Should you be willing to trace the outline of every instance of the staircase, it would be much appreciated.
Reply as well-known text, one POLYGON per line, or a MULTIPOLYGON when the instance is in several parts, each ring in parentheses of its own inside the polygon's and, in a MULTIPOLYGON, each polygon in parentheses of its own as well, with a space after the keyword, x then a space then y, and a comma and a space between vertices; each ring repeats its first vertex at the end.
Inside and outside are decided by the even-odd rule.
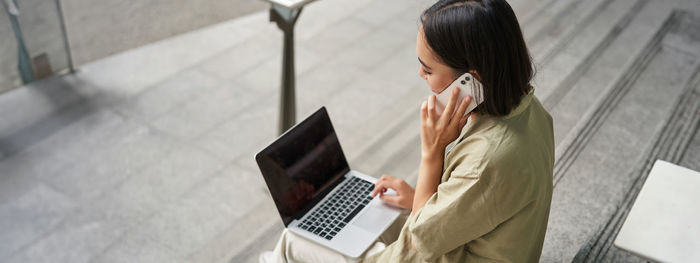
MULTIPOLYGON (((538 70, 534 83, 537 96, 554 118, 556 157, 554 172, 554 190, 548 229, 541 258, 543 262, 592 262, 645 261, 640 258, 614 248, 612 243, 655 159, 662 159, 700 171, 700 7, 695 0, 662 1, 658 0, 554 0, 548 1, 520 0, 511 2, 519 18, 529 48, 538 70)), ((377 177, 384 173, 405 178, 411 185, 416 183, 420 149, 418 107, 427 95, 427 89, 415 72, 402 71, 386 76, 399 63, 415 63, 414 53, 407 47, 393 51, 391 58, 377 67, 376 73, 392 84, 402 83, 403 89, 392 88, 386 95, 391 101, 385 109, 375 114, 366 114, 345 126, 337 127, 340 139, 353 168, 377 177)), ((272 249, 282 227, 269 201, 265 209, 257 209, 246 220, 264 225, 260 230, 234 229, 230 231, 245 231, 248 242, 229 240, 223 243, 237 243, 232 262, 256 262, 259 251, 272 249)), ((429 2, 412 0, 405 9, 405 23, 416 23, 419 13, 429 2)), ((326 101, 304 106, 300 116, 304 116, 320 105, 334 105, 326 101)), ((332 117, 342 110, 328 106, 332 117)))

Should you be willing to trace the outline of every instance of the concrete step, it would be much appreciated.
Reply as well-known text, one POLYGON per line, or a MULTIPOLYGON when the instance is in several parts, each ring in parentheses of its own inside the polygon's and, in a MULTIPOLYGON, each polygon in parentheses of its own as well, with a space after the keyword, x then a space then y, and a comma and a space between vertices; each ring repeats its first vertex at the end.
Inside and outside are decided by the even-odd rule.
MULTIPOLYGON (((403 97, 400 104, 394 105, 384 114, 398 116, 392 120, 376 118, 366 126, 379 125, 385 127, 385 131, 367 142, 362 148, 350 157, 350 161, 352 165, 357 166, 358 170, 365 172, 373 176, 378 177, 383 173, 389 173, 392 171, 382 171, 381 167, 385 165, 389 159, 393 158, 393 155, 403 152, 399 150, 407 145, 412 144, 420 146, 420 141, 417 137, 420 128, 419 107, 419 102, 426 99, 426 92, 412 92, 403 97)), ((405 160, 402 162, 407 162, 410 160, 405 160)))
POLYGON ((276 243, 284 227, 274 204, 271 200, 262 200, 252 211, 208 243, 205 249, 199 251, 190 256, 188 262, 258 262, 258 256, 262 251, 271 250, 276 243))
POLYGON ((624 198, 613 215, 607 220, 576 254, 574 261, 579 262, 645 262, 647 261, 615 247, 613 243, 652 167, 656 160, 665 160, 677 164, 688 162, 684 167, 696 170, 700 169, 697 157, 686 155, 694 137, 700 138, 700 133, 697 133, 700 122, 700 74, 700 70, 696 69, 693 77, 687 84, 684 90, 675 103, 675 107, 652 146, 645 149, 646 159, 641 162, 631 174, 635 178, 633 183, 623 192, 624 198))
POLYGON ((534 62, 539 66, 534 82, 537 88, 536 94, 546 107, 556 102, 560 93, 564 93, 579 80, 580 74, 590 67, 590 63, 598 59, 600 53, 606 50, 614 39, 629 25, 630 18, 634 17, 639 10, 646 5, 646 0, 617 0, 610 2, 601 3, 600 9, 584 19, 587 24, 580 24, 570 29, 567 34, 561 36, 558 41, 550 41, 549 50, 543 52, 533 53, 533 57, 538 59, 534 62), (550 98, 553 93, 555 97, 550 98))
POLYGON ((70 111, 71 105, 78 103, 84 99, 71 87, 70 78, 52 77, 37 81, 27 85, 20 89, 14 89, 3 93, 0 97, 0 134, 0 160, 30 147, 46 134, 41 134, 48 127, 62 126, 66 118, 57 117, 56 113, 70 111))
MULTIPOLYGON (((623 31, 633 32, 639 28, 639 24, 634 28, 627 30, 632 20, 647 4, 647 0, 637 1, 616 1, 609 9, 605 10, 588 26, 579 30, 578 39, 572 39, 568 42, 560 43, 553 48, 558 53, 551 53, 541 59, 547 63, 556 65, 549 69, 550 73, 545 73, 539 81, 545 88, 541 94, 546 97, 543 101, 544 106, 552 111, 562 98, 566 94, 578 83, 588 80, 583 76, 590 70, 594 71, 598 69, 592 63, 602 64, 599 60, 604 61, 601 66, 613 64, 627 60, 616 60, 609 63, 610 59, 616 59, 620 54, 624 57, 629 49, 625 50, 621 53, 616 53, 620 50, 607 51, 623 31), (581 60, 577 65, 558 66, 564 64, 573 58, 581 60), (566 71, 568 74, 559 74, 566 71)), ((610 68, 606 76, 598 76, 598 78, 612 78, 618 70, 621 65, 616 68, 610 68)), ((601 86, 600 81, 586 84, 601 86)), ((646 32, 642 37, 647 37, 650 33, 646 32)), ((628 35, 633 33, 624 33, 628 35)))
POLYGON ((541 13, 553 3, 558 0, 515 0, 511 1, 507 1, 515 12, 517 18, 521 25, 526 22, 533 19, 536 15, 541 13))
MULTIPOLYGON (((666 21, 635 59, 606 91, 602 101, 591 107, 589 113, 584 116, 585 122, 572 145, 558 160, 555 166, 554 191, 548 229, 541 261, 571 261, 581 248, 585 250, 582 254, 589 254, 585 248, 591 239, 595 243, 600 232, 621 209, 629 209, 624 204, 630 200, 630 193, 645 168, 640 168, 659 155, 649 155, 668 145, 654 142, 659 140, 679 105, 678 101, 697 85, 695 79, 700 69, 700 40, 693 31, 700 21, 686 13, 674 13, 666 21)), ((681 142, 672 144, 680 147, 687 145, 681 142)), ((691 110, 697 112, 696 106, 690 106, 691 110)))
POLYGON ((564 77, 560 85, 546 94, 542 101, 555 120, 554 125, 556 152, 556 160, 560 160, 565 151, 571 147, 574 138, 587 124, 585 120, 586 113, 595 111, 606 96, 605 90, 621 76, 622 70, 636 63, 635 59, 648 52, 645 48, 650 41, 657 41, 664 36, 658 31, 672 10, 658 1, 647 2, 643 0, 637 2, 613 27, 608 33, 582 62, 568 76, 564 77))
POLYGON ((564 0, 554 0, 547 2, 543 2, 542 5, 538 5, 536 12, 529 13, 527 8, 520 9, 520 8, 514 10, 519 18, 522 16, 525 19, 519 20, 521 28, 526 41, 528 41, 544 28, 548 26, 552 20, 562 19, 562 13, 576 8, 580 1, 564 0))
POLYGON ((606 10, 608 5, 615 1, 603 1, 596 0, 583 3, 578 0, 568 8, 552 18, 543 26, 530 34, 525 35, 529 51, 533 54, 538 54, 532 58, 539 63, 543 63, 542 58, 547 56, 552 53, 556 53, 557 49, 551 50, 554 45, 562 45, 559 43, 566 43, 584 27, 591 23, 591 21, 597 17, 601 11, 606 10))

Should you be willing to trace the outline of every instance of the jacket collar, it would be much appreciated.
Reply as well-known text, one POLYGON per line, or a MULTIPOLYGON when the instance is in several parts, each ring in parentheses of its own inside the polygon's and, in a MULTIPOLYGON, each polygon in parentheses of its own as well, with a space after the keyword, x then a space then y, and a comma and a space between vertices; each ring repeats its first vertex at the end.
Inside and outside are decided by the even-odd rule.
MULTIPOLYGON (((463 128, 459 136, 450 146, 454 146, 463 140, 466 135, 470 133, 470 131, 477 127, 479 123, 484 122, 488 119, 495 118, 491 116, 478 114, 478 116, 470 117, 467 123, 463 128)), ((519 104, 516 108, 512 109, 510 113, 505 116, 501 117, 495 117, 497 119, 509 119, 518 115, 528 108, 531 102, 534 95, 534 87, 530 85, 528 93, 522 98, 519 104)), ((452 147, 451 147, 446 151, 448 154, 452 147)))

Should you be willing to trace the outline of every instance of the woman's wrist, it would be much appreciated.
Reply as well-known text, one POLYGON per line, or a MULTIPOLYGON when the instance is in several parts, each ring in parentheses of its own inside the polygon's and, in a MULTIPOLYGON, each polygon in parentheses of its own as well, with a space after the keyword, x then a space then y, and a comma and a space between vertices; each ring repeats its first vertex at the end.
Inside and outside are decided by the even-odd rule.
POLYGON ((443 160, 444 156, 444 148, 442 151, 434 150, 427 151, 423 151, 421 155, 421 163, 435 163, 440 162, 443 160))
POLYGON ((433 179, 429 181, 439 180, 441 176, 443 163, 444 161, 444 156, 435 154, 425 155, 421 157, 420 167, 418 168, 423 172, 419 172, 419 177, 426 176, 433 179))
POLYGON ((441 178, 443 162, 443 156, 441 155, 430 154, 422 156, 421 163, 419 169, 419 173, 414 193, 414 197, 412 209, 412 215, 426 204, 427 201, 437 190, 441 178))

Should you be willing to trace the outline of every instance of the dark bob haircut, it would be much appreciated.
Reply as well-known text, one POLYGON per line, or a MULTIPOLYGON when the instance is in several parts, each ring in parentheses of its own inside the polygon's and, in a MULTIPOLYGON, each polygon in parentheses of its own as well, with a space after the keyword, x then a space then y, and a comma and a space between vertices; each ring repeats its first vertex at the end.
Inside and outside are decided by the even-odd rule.
POLYGON ((420 18, 427 43, 440 61, 454 70, 455 77, 474 69, 479 75, 484 86, 484 102, 473 111, 496 116, 503 116, 509 114, 511 110, 518 106, 524 94, 529 92, 530 82, 534 75, 532 60, 529 54, 517 19, 510 5, 504 0, 441 0, 424 11, 420 18))

